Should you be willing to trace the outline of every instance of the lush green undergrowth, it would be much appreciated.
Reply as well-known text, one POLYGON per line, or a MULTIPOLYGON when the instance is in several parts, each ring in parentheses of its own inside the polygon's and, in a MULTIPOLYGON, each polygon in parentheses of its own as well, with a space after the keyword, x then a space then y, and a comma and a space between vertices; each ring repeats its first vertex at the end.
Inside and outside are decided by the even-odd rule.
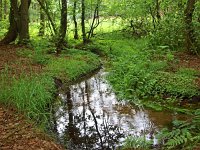
POLYGON ((193 115, 190 119, 186 121, 182 121, 174 120, 172 124, 172 128, 170 129, 165 128, 161 130, 161 131, 158 135, 159 143, 163 143, 162 144, 163 149, 177 149, 188 150, 199 149, 200 135, 200 109, 197 109, 193 115))
POLYGON ((21 75, 20 77, 11 77, 10 79, 10 75, 9 72, 5 72, 1 74, 1 80, 0 84, 2 88, 0 92, 0 102, 6 104, 4 105, 12 106, 16 107, 18 111, 24 112, 25 115, 37 123, 41 125, 47 123, 50 112, 49 113, 48 109, 47 105, 51 103, 52 99, 52 95, 55 91, 54 83, 51 77, 47 75, 33 75, 29 76, 25 75, 21 75))
POLYGON ((108 78, 114 89, 120 99, 125 99, 137 104, 142 102, 150 107, 161 109, 165 107, 166 108, 173 108, 169 106, 176 104, 184 97, 190 98, 196 95, 200 95, 199 88, 195 84, 195 80, 199 72, 195 70, 184 68, 179 68, 175 67, 179 60, 175 59, 174 55, 175 51, 172 51, 166 47, 157 47, 153 49, 149 47, 149 39, 147 38, 136 39, 125 36, 119 32, 115 32, 108 35, 103 36, 104 40, 103 41, 101 36, 99 39, 100 46, 105 45, 106 52, 111 59, 110 74, 108 78), (153 101, 156 105, 149 105, 149 101, 152 104, 153 101))
MULTIPOLYGON (((38 41, 33 41, 34 50, 26 48, 20 49, 18 50, 17 55, 30 58, 32 61, 31 63, 37 65, 41 65, 43 69, 42 73, 36 74, 38 73, 28 72, 28 76, 25 72, 20 75, 13 76, 13 72, 18 72, 8 66, 3 70, 1 71, 0 78, 1 78, 0 83, 1 87, 0 94, 0 102, 9 105, 16 107, 19 111, 24 112, 25 115, 40 125, 46 124, 50 115, 51 108, 51 104, 53 100, 53 95, 55 92, 55 84, 53 78, 54 77, 58 78, 66 82, 72 81, 77 79, 83 75, 96 69, 101 66, 100 60, 96 55, 88 51, 79 50, 75 49, 69 49, 63 50, 62 54, 58 56, 52 54, 48 54, 47 55, 48 51, 53 51, 55 47, 51 46, 46 40, 41 41, 37 40, 38 41)), ((23 66, 18 66, 18 68, 23 68, 23 66)), ((24 65, 19 63, 18 65, 24 65)), ((31 69, 31 64, 30 65, 30 71, 31 69)))
POLYGON ((45 70, 49 72, 50 72, 51 76, 55 76, 62 79, 63 80, 68 81, 77 79, 81 75, 87 74, 87 73, 100 67, 100 61, 97 55, 91 53, 91 52, 80 50, 74 49, 70 49, 66 51, 66 55, 64 52, 59 58, 56 57, 52 58, 47 65, 46 69, 45 70))
MULTIPOLYGON (((199 110, 190 110, 179 107, 180 101, 184 98, 189 99, 193 96, 200 95, 199 87, 195 83, 195 79, 197 79, 199 72, 195 70, 186 68, 181 68, 177 67, 179 62, 174 55, 175 51, 170 50, 169 47, 162 46, 153 48, 149 46, 149 39, 147 38, 136 39, 125 36, 119 32, 108 34, 98 38, 99 45, 99 49, 103 49, 103 53, 107 54, 111 60, 109 66, 110 73, 108 79, 113 87, 113 88, 119 99, 127 100, 134 104, 147 106, 159 111, 166 109, 174 110, 179 112, 191 114, 191 112, 195 113, 194 119, 187 121, 173 124, 173 129, 164 130, 160 132, 158 139, 160 140, 158 144, 165 149, 177 149, 182 148, 189 149, 193 148, 199 141, 199 110)), ((152 149, 152 142, 145 139, 146 138, 128 137, 124 145, 124 149, 152 149)))

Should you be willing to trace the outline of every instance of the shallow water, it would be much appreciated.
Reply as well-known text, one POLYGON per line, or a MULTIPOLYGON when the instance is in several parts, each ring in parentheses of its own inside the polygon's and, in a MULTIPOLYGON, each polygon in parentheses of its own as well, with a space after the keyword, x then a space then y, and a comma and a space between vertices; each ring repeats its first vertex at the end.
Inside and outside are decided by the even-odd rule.
POLYGON ((101 150, 120 149, 124 141, 128 136, 132 136, 143 137, 148 140, 152 139, 155 145, 157 141, 155 134, 158 133, 161 128, 167 126, 170 122, 178 117, 175 113, 165 112, 158 112, 141 108, 135 107, 123 101, 119 102, 117 99, 110 86, 105 79, 106 72, 101 71, 93 76, 77 84, 71 86, 64 91, 66 92, 60 92, 59 96, 61 100, 55 109, 54 119, 55 118, 54 124, 60 141, 70 150, 82 150, 86 149, 91 150, 101 150))

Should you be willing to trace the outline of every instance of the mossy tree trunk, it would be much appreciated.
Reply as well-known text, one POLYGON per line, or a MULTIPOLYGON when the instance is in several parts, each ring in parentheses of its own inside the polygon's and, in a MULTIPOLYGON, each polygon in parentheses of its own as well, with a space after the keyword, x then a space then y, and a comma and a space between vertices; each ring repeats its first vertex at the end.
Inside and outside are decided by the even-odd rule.
POLYGON ((156 14, 157 20, 159 23, 161 18, 160 11, 160 4, 159 0, 156 0, 156 14))
POLYGON ((56 43, 57 50, 57 54, 60 54, 62 49, 66 44, 65 38, 67 30, 67 0, 61 0, 62 4, 61 13, 60 30, 57 45, 56 43))
POLYGON ((20 13, 20 19, 19 34, 19 43, 24 44, 26 44, 28 42, 29 38, 29 14, 28 10, 29 8, 29 4, 28 0, 21 0, 21 5, 19 9, 20 13))
POLYGON ((2 12, 3 8, 3 2, 4 1, 0 0, 0 22, 3 18, 3 10, 2 12))
POLYGON ((21 0, 21 3, 19 7, 18 2, 18 0, 10 0, 10 5, 11 3, 10 10, 9 19, 10 25, 7 33, 3 39, 2 39, 0 43, 3 44, 8 44, 15 41, 19 35, 19 42, 24 44, 28 41, 29 37, 29 27, 28 23, 29 21, 28 17, 29 17, 28 13, 28 9, 30 5, 31 1, 32 0, 21 0))
POLYGON ((10 4, 11 4, 10 8, 10 12, 9 19, 10 25, 8 31, 6 35, 2 40, 0 43, 3 44, 8 44, 16 40, 16 39, 18 35, 19 18, 19 14, 17 6, 18 4, 17 0, 10 0, 10 4))
POLYGON ((58 34, 57 33, 56 25, 53 20, 52 15, 49 10, 45 5, 45 3, 42 3, 45 1, 41 0, 37 0, 41 8, 41 10, 42 8, 45 13, 47 17, 47 18, 49 21, 53 30, 54 34, 58 34))
POLYGON ((83 43, 86 44, 87 42, 86 34, 85 27, 85 0, 82 0, 81 3, 82 12, 81 13, 81 23, 82 31, 82 35, 83 43))
POLYGON ((4 16, 3 14, 5 20, 7 18, 8 10, 8 5, 7 0, 4 0, 4 5, 3 3, 4 7, 4 16))
POLYGON ((76 16, 77 2, 77 0, 74 0, 73 9, 73 14, 74 28, 74 39, 78 39, 79 38, 78 33, 78 26, 76 16))
POLYGON ((98 27, 100 23, 99 18, 99 9, 101 1, 99 0, 97 0, 97 3, 94 11, 92 23, 90 27, 90 29, 88 33, 88 41, 94 34, 94 30, 98 27))
MULTIPOLYGON (((40 5, 40 25, 39 32, 39 36, 43 36, 45 32, 45 15, 43 10, 40 5)), ((41 0, 41 1, 44 6, 44 0, 41 0)))
POLYGON ((194 31, 192 23, 193 13, 195 9, 195 6, 196 0, 188 0, 187 3, 187 4, 184 14, 185 12, 185 37, 186 49, 190 52, 195 53, 195 40, 194 31))

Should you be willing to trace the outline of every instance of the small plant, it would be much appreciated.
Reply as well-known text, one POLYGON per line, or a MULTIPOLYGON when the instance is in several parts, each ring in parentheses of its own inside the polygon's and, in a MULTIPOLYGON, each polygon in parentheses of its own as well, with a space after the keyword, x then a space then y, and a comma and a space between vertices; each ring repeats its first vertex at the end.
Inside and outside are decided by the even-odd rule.
POLYGON ((133 150, 149 150, 153 143, 151 140, 148 140, 144 137, 137 137, 129 136, 128 139, 127 137, 123 146, 123 149, 126 150, 132 149, 133 150))

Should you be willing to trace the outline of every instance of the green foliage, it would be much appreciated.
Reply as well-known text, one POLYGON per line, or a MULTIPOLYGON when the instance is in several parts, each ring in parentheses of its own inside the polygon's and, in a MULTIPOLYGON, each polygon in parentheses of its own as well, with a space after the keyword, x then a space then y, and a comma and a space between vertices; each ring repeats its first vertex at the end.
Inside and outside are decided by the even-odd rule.
POLYGON ((180 14, 182 15, 172 14, 168 14, 157 26, 157 27, 150 35, 151 38, 150 43, 153 47, 164 45, 169 46, 169 48, 174 50, 177 49, 183 48, 184 44, 184 25, 182 16, 184 15, 180 14))
POLYGON ((196 70, 188 68, 180 68, 177 72, 177 74, 183 74, 181 75, 191 76, 192 77, 193 76, 197 76, 200 72, 196 70))
POLYGON ((200 12, 197 10, 200 10, 200 2, 198 1, 197 0, 195 7, 196 7, 195 10, 197 11, 194 12, 193 21, 194 34, 196 38, 196 44, 195 47, 196 45, 196 50, 199 55, 200 53, 200 29, 199 31, 200 27, 200 12))
POLYGON ((107 45, 108 44, 100 41, 97 42, 93 42, 89 44, 88 43, 85 47, 85 49, 91 51, 93 53, 98 55, 99 56, 107 56, 109 53, 109 49, 107 45))
POLYGON ((58 58, 56 57, 51 59, 46 68, 46 71, 50 73, 52 77, 53 76, 57 76, 59 78, 69 81, 69 80, 73 80, 80 76, 81 75, 86 74, 86 73, 98 68, 100 66, 100 62, 97 56, 96 55, 86 51, 79 50, 73 49, 69 49, 68 51, 67 49, 67 54, 63 54, 58 58))
POLYGON ((151 140, 148 140, 144 137, 135 137, 131 136, 127 138, 126 137, 125 143, 123 145, 123 149, 126 150, 132 149, 133 150, 149 150, 153 143, 151 140))
MULTIPOLYGON (((38 64, 43 65, 44 70, 42 74, 33 74, 32 72, 28 75, 24 74, 19 76, 13 77, 12 73, 8 65, 4 70, 1 70, 0 77, 0 84, 2 88, 0 91, 0 103, 2 103, 16 107, 19 111, 24 112, 25 115, 40 125, 46 124, 51 113, 50 109, 54 91, 55 93, 53 78, 51 77, 57 77, 66 81, 70 81, 78 79, 81 76, 100 67, 101 64, 98 56, 88 51, 73 49, 69 49, 63 50, 61 55, 58 57, 47 53, 55 50, 54 44, 53 44, 46 39, 40 37, 36 37, 32 42, 34 49, 22 48, 17 51, 17 56, 28 58, 32 60, 32 64, 38 64)), ((23 65, 19 63, 18 66, 23 65)), ((30 70, 31 70, 31 63, 30 65, 30 70)))
POLYGON ((53 79, 46 75, 37 75, 31 76, 21 75, 20 77, 16 78, 15 77, 9 78, 9 76, 10 76, 8 72, 6 74, 6 71, 4 75, 3 73, 1 76, 0 84, 2 88, 3 87, 1 91, 0 92, 0 102, 5 104, 8 105, 12 105, 16 107, 19 111, 25 112, 25 114, 36 122, 40 124, 47 123, 47 118, 50 112, 48 110, 47 105, 51 103, 52 98, 52 94, 54 91, 54 84, 53 79))
POLYGON ((1 28, 0 33, 0 40, 2 38, 7 31, 7 27, 9 26, 8 20, 1 20, 0 23, 0 30, 1 28))
POLYGON ((173 121, 173 127, 171 130, 167 129, 163 129, 158 135, 158 137, 160 141, 160 143, 164 143, 163 146, 164 149, 185 149, 183 150, 190 149, 194 149, 197 143, 198 144, 200 141, 200 119, 199 113, 200 115, 200 110, 196 110, 195 112, 195 116, 190 120, 186 121, 179 121, 177 120, 173 121))
MULTIPOLYGON (((186 2, 180 1, 172 1, 168 0, 170 1, 161 2, 161 10, 163 10, 164 14, 162 15, 162 19, 157 23, 155 29, 150 31, 150 36, 151 38, 150 43, 153 47, 157 47, 159 45, 165 45, 169 46, 170 49, 175 50, 185 50, 185 27, 186 27, 184 18, 185 16, 184 12, 186 8, 186 2)), ((200 37, 199 26, 200 28, 199 15, 200 2, 198 1, 195 6, 195 10, 193 16, 192 23, 192 27, 191 27, 194 32, 194 35, 196 40, 193 44, 193 48, 198 54, 200 45, 199 41, 200 37)))
POLYGON ((151 50, 146 50, 147 47, 148 39, 143 39, 133 40, 124 38, 126 39, 120 40, 114 40, 110 43, 111 51, 109 55, 112 59, 112 67, 108 78, 114 89, 120 99, 127 99, 136 102, 140 99, 148 99, 150 98, 156 100, 161 101, 165 94, 171 95, 171 100, 169 97, 167 101, 162 101, 162 103, 169 104, 175 102, 173 97, 181 97, 186 96, 190 97, 194 95, 198 95, 199 93, 198 87, 193 83, 196 78, 194 73, 186 73, 187 71, 171 71, 169 65, 171 63, 176 63, 173 53, 168 50, 168 46, 162 46, 159 51, 151 50))

